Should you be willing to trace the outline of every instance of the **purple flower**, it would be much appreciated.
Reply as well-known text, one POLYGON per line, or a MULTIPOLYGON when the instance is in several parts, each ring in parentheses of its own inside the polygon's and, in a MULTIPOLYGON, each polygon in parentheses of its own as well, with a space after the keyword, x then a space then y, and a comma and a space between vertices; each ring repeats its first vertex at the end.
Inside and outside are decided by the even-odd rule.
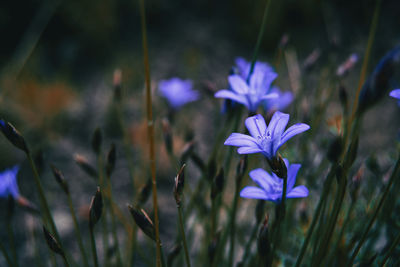
MULTIPOLYGON (((279 202, 282 199, 283 183, 284 180, 277 177, 274 173, 271 175, 266 171, 260 168, 252 170, 249 174, 253 181, 257 183, 259 187, 252 186, 248 186, 242 189, 240 196, 244 198, 258 199, 262 199, 275 202, 279 202)), ((293 164, 289 165, 288 159, 284 159, 288 172, 287 185, 286 198, 300 198, 307 197, 309 193, 308 189, 303 185, 295 187, 296 178, 298 171, 301 166, 300 164, 293 164)))
POLYGON ((395 98, 400 99, 400 89, 396 89, 390 92, 390 96, 395 98))
POLYGON ((168 102, 172 109, 178 109, 187 103, 192 102, 199 99, 199 92, 192 90, 192 80, 183 80, 179 78, 172 78, 168 80, 163 80, 159 82, 159 92, 168 102))
POLYGON ((238 154, 244 154, 261 153, 269 159, 271 159, 276 156, 276 153, 279 148, 292 137, 309 129, 309 125, 302 123, 298 123, 290 127, 285 131, 284 131, 289 120, 289 115, 278 111, 276 111, 273 116, 268 126, 267 126, 263 117, 258 114, 246 119, 245 124, 251 136, 239 133, 232 133, 225 142, 224 145, 238 146, 238 154))
MULTIPOLYGON (((242 78, 246 80, 249 74, 251 66, 251 62, 246 61, 243 57, 237 57, 235 61, 237 67, 238 73, 242 78)), ((256 61, 253 72, 265 72, 263 73, 269 72, 274 73, 273 68, 268 64, 264 62, 256 61)), ((277 76, 276 72, 275 75, 277 76)))
POLYGON ((293 93, 289 92, 290 91, 283 92, 278 89, 280 88, 273 86, 270 91, 271 93, 275 93, 279 96, 277 98, 265 100, 264 103, 264 107, 266 111, 270 111, 275 110, 281 111, 285 109, 293 100, 293 93))
POLYGON ((17 174, 19 170, 19 166, 14 166, 13 168, 0 172, 0 197, 6 198, 10 195, 16 199, 20 197, 17 181, 17 174))

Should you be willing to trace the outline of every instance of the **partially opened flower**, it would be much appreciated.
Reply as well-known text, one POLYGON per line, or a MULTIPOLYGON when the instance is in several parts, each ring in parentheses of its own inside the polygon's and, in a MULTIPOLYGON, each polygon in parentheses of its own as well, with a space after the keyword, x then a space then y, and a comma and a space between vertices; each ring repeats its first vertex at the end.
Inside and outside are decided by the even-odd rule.
POLYGON ((400 99, 400 89, 396 89, 390 92, 390 96, 395 98, 400 99))
MULTIPOLYGON (((261 199, 276 202, 280 202, 282 197, 283 185, 284 180, 279 178, 274 174, 271 175, 266 171, 260 168, 252 170, 249 174, 253 181, 257 183, 259 187, 253 186, 248 186, 242 189, 240 196, 244 198, 261 199)), ((298 186, 294 187, 296 180, 297 173, 301 166, 300 164, 292 164, 290 165, 287 159, 284 159, 288 172, 286 198, 300 198, 307 197, 309 193, 308 189, 303 185, 298 186)))
POLYGON ((1 172, 0 173, 0 197, 6 198, 10 195, 15 199, 19 199, 20 195, 17 182, 17 174, 19 170, 19 166, 14 166, 14 167, 10 169, 6 169, 5 171, 1 172))
POLYGON ((195 101, 199 99, 199 92, 192 90, 192 80, 183 80, 179 78, 172 78, 168 80, 163 80, 159 82, 159 91, 160 95, 164 97, 168 102, 171 108, 178 109, 187 103, 195 101))
POLYGON ((246 119, 245 124, 251 136, 239 133, 232 133, 225 142, 224 145, 238 146, 238 154, 244 154, 261 153, 269 159, 274 158, 279 148, 292 137, 311 128, 309 125, 302 123, 298 123, 289 127, 285 132, 285 129, 289 120, 289 115, 278 111, 276 111, 273 116, 268 126, 267 126, 263 117, 258 114, 246 119))

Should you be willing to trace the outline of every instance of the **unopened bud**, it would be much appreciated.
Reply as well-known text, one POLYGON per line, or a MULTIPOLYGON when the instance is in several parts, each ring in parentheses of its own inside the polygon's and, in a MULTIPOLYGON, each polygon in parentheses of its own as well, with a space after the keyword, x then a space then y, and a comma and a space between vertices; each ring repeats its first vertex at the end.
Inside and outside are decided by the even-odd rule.
POLYGON ((348 160, 346 161, 347 163, 346 167, 348 168, 351 167, 355 160, 357 155, 358 149, 359 140, 359 136, 357 136, 350 144, 347 154, 348 160))
POLYGON ((100 128, 96 128, 93 134, 92 139, 92 145, 93 151, 97 154, 95 155, 99 155, 101 151, 102 139, 102 135, 101 130, 100 128))
POLYGON ((169 154, 173 154, 173 144, 172 133, 169 121, 167 118, 163 118, 162 121, 162 128, 164 140, 165 146, 168 153, 169 154))
POLYGON ((278 152, 278 156, 276 156, 271 159, 267 159, 268 162, 272 170, 279 178, 283 179, 287 177, 287 168, 285 163, 281 155, 278 152))
POLYGON ((92 197, 92 198, 89 211, 89 225, 92 229, 94 226, 99 220, 101 216, 102 212, 103 204, 102 199, 102 195, 100 189, 100 187, 98 187, 94 197, 92 197))
POLYGON ((183 194, 185 176, 184 173, 184 169, 186 165, 184 164, 179 171, 175 178, 174 193, 174 197, 176 202, 178 206, 180 206, 182 198, 182 192, 183 194))
POLYGON ((366 165, 368 168, 374 175, 379 176, 382 172, 381 168, 376 157, 373 155, 372 155, 367 159, 366 164, 366 165))
POLYGON ((52 164, 51 163, 51 168, 54 176, 56 180, 63 190, 68 196, 69 193, 69 188, 67 183, 62 172, 58 169, 52 164))
POLYGON ((183 148, 180 154, 181 154, 180 159, 180 165, 181 165, 185 164, 192 153, 194 148, 194 141, 189 141, 191 142, 186 143, 183 148))
POLYGON ((211 199, 215 199, 223 190, 225 180, 224 177, 224 172, 223 168, 221 168, 218 173, 213 180, 211 191, 211 199))
POLYGON ((327 154, 327 158, 332 162, 334 163, 338 162, 340 156, 342 152, 342 148, 343 146, 342 142, 342 138, 341 136, 337 136, 331 143, 329 146, 327 154))
POLYGON ((155 235, 155 231, 153 223, 147 214, 144 210, 134 206, 128 205, 129 210, 135 222, 140 229, 150 238, 154 241, 156 241, 155 235))
POLYGON ((114 95, 115 100, 120 101, 122 97, 122 72, 120 69, 116 69, 114 72, 113 77, 114 95))
POLYGON ((356 174, 354 176, 350 185, 350 194, 352 201, 356 201, 356 199, 357 199, 360 187, 362 178, 364 174, 364 166, 360 167, 356 174))
POLYGON ((61 248, 60 244, 58 242, 54 237, 54 236, 50 234, 48 230, 43 225, 43 231, 45 238, 46 241, 49 248, 54 252, 64 257, 66 256, 61 248))
POLYGON ((110 177, 115 167, 116 159, 116 147, 114 143, 113 143, 107 155, 107 159, 106 170, 107 176, 110 177))
POLYGON ((4 136, 16 147, 22 150, 27 153, 29 153, 29 150, 26 144, 24 139, 17 129, 16 131, 14 126, 8 122, 7 122, 2 119, 0 119, 0 129, 4 136))
POLYGON ((97 178, 98 176, 98 174, 94 167, 91 166, 88 161, 87 158, 79 154, 75 154, 74 157, 75 162, 76 162, 81 169, 87 174, 93 178, 97 178))
POLYGON ((339 99, 342 106, 344 110, 346 110, 348 106, 348 96, 346 88, 342 85, 340 85, 339 88, 339 99))
POLYGON ((263 259, 263 262, 267 262, 268 257, 270 257, 271 246, 270 245, 268 224, 269 218, 268 213, 265 217, 264 221, 259 231, 257 241, 257 247, 259 256, 263 259))
POLYGON ((211 242, 208 247, 208 251, 209 261, 211 264, 215 261, 214 260, 217 250, 218 247, 220 242, 221 232, 222 231, 218 231, 214 237, 213 238, 211 242))
POLYGON ((238 163, 236 170, 237 176, 239 177, 243 177, 245 174, 247 167, 248 159, 246 154, 245 156, 241 157, 241 158, 238 163))
POLYGON ((145 184, 140 188, 138 196, 138 201, 139 205, 141 205, 145 204, 149 197, 152 189, 152 181, 150 177, 145 184))

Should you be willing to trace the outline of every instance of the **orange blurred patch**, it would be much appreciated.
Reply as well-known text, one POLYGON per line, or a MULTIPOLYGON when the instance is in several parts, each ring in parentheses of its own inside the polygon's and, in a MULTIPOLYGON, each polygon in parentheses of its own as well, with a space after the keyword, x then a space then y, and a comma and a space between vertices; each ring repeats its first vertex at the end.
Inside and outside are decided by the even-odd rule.
POLYGON ((336 115, 336 116, 329 118, 327 121, 328 126, 337 134, 340 135, 342 134, 342 124, 343 122, 342 115, 336 115))

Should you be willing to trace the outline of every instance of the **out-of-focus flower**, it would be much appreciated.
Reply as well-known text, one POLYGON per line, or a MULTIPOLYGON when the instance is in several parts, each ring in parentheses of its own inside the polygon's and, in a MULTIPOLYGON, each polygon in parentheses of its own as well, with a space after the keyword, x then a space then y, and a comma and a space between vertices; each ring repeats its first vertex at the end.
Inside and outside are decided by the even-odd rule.
MULTIPOLYGON (((257 183, 259 187, 253 186, 247 186, 240 192, 240 196, 244 198, 258 199, 262 199, 275 202, 279 202, 282 198, 283 184, 284 180, 277 177, 274 173, 271 175, 266 171, 260 168, 252 170, 249 174, 253 181, 257 183)), ((286 198, 300 198, 307 197, 309 193, 308 189, 303 185, 298 186, 294 187, 298 171, 301 166, 300 164, 292 164, 290 165, 287 159, 284 159, 288 172, 286 198)))
POLYGON ((6 198, 10 195, 15 199, 19 199, 20 195, 17 182, 17 174, 19 170, 19 166, 14 166, 13 168, 0 172, 0 197, 6 198))
POLYGON ((289 127, 285 132, 285 129, 289 120, 289 115, 278 111, 274 113, 274 114, 267 128, 267 126, 263 117, 258 114, 246 119, 245 124, 251 136, 238 133, 232 133, 225 142, 224 145, 238 146, 238 154, 244 154, 261 153, 269 159, 274 158, 278 149, 292 137, 309 129, 309 125, 302 123, 298 123, 289 127))
POLYGON ((159 91, 160 95, 164 97, 168 102, 171 108, 178 109, 187 103, 195 101, 199 99, 199 92, 192 90, 192 80, 183 80, 179 78, 172 78, 168 80, 163 80, 159 82, 159 91))
POLYGON ((265 100, 264 103, 264 107, 266 111, 281 111, 283 110, 290 105, 294 98, 293 93, 288 91, 284 92, 280 91, 278 87, 272 87, 270 91, 271 93, 275 93, 279 96, 277 98, 265 100))
POLYGON ((340 65, 337 69, 336 74, 337 76, 342 77, 346 75, 355 65, 358 61, 358 55, 355 53, 353 53, 347 58, 345 62, 340 65))
MULTIPOLYGON (((246 61, 243 57, 237 57, 235 61, 237 70, 237 74, 241 76, 243 79, 247 80, 251 67, 251 62, 246 61)), ((276 77, 272 76, 270 77, 274 77, 271 82, 275 79, 276 79, 277 75, 269 64, 264 62, 256 61, 254 66, 253 73, 260 72, 264 72, 264 73, 268 72, 272 74, 272 72, 275 76, 276 77)))
POLYGON ((396 89, 390 92, 390 96, 395 98, 400 99, 400 89, 396 89))

